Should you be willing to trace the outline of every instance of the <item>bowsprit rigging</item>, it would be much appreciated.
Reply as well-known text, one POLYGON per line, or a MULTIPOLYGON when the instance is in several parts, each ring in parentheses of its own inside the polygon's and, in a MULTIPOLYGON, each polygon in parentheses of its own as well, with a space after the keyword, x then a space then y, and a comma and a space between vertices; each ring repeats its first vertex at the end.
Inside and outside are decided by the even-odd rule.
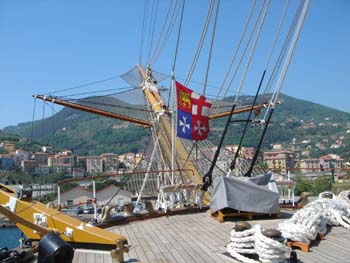
MULTIPOLYGON (((225 50, 228 61, 218 55, 220 27, 222 22, 221 16, 227 3, 216 0, 210 0, 202 29, 194 49, 192 63, 187 63, 189 68, 184 81, 185 86, 192 91, 182 98, 191 104, 186 119, 178 120, 179 107, 175 87, 186 65, 177 66, 186 53, 181 45, 184 41, 184 29, 188 20, 187 4, 183 1, 170 1, 163 23, 154 14, 161 15, 159 2, 146 3, 144 10, 139 60, 139 64, 124 74, 42 95, 33 95, 37 99, 135 124, 150 130, 151 134, 150 142, 145 149, 142 162, 136 167, 135 176, 128 176, 125 181, 127 189, 134 193, 156 195, 161 188, 170 185, 178 185, 194 184, 193 189, 211 190, 212 183, 221 176, 241 175, 249 177, 258 173, 253 170, 258 167, 255 163, 274 109, 280 103, 279 96, 300 32, 307 10, 308 1, 300 0, 298 6, 288 0, 283 5, 273 3, 269 0, 253 1, 249 9, 240 36, 232 50, 225 50), (211 106, 209 114, 205 115, 210 123, 219 118, 227 119, 224 127, 214 129, 213 135, 209 134, 209 138, 220 137, 217 148, 208 140, 188 140, 176 136, 175 132, 180 124, 184 129, 192 126, 185 121, 193 117, 198 108, 192 101, 191 94, 202 94, 204 99, 210 101, 211 106), (257 147, 253 160, 243 160, 239 153, 245 142, 247 130, 256 128, 262 133, 256 140, 257 147), (77 92, 76 89, 98 84, 103 84, 119 77, 132 86, 110 93, 112 89, 99 90, 103 95, 92 92, 77 92), (170 71, 170 81, 169 88, 161 84, 168 79, 169 75, 154 70, 153 65, 160 60, 170 45, 172 45, 173 60, 165 71, 170 71), (228 135, 232 129, 232 123, 243 126, 241 134, 235 135, 240 143, 232 156, 224 149, 228 135), (208 82, 213 79, 219 79, 216 69, 225 67, 228 65, 219 88, 215 89, 208 82), (194 89, 196 81, 191 81, 197 72, 202 78, 204 83, 200 85, 201 89, 194 89), (279 20, 276 24, 272 7, 279 11, 279 20), (249 89, 255 89, 254 96, 241 95, 249 89), (74 90, 75 94, 56 95, 60 92, 69 92, 74 90), (158 41, 156 38, 157 27, 161 28, 158 41), (198 63, 204 60, 206 64, 201 68, 198 63), (149 173, 137 173, 140 171, 153 171, 149 173), (244 119, 237 119, 238 113, 244 119), (176 41, 169 41, 173 37, 176 41)), ((192 132, 200 132, 209 127, 200 127, 198 122, 197 128, 193 125, 192 132)), ((229 36, 230 29, 225 28, 225 37, 229 36)), ((176 205, 174 200, 170 206, 176 205)), ((207 202, 211 199, 206 195, 207 202)))
MULTIPOLYGON (((53 104, 60 105, 134 124, 149 130, 151 135, 142 156, 133 173, 122 175, 125 189, 138 195, 136 207, 144 195, 157 196, 157 207, 166 211, 177 207, 210 205, 212 213, 218 213, 226 208, 249 212, 270 214, 279 212, 277 188, 271 173, 253 176, 262 172, 256 164, 259 152, 276 107, 280 102, 279 97, 311 0, 300 0, 299 4, 288 0, 284 1, 253 0, 239 38, 234 46, 218 47, 227 43, 231 35, 236 35, 232 25, 224 24, 236 18, 232 14, 232 1, 210 0, 203 19, 203 26, 198 37, 198 44, 188 41, 197 37, 194 32, 188 33, 185 28, 193 27, 189 8, 196 3, 182 0, 165 2, 152 0, 144 3, 139 60, 136 66, 124 74, 53 92, 32 96, 43 101, 42 129, 51 124, 45 121, 45 105, 50 105, 54 114, 53 104), (245 142, 247 131, 256 127, 261 134, 255 138, 256 148, 252 161, 242 158, 239 153, 245 142), (113 89, 106 87, 102 90, 85 92, 76 90, 106 83, 119 77, 129 84, 129 88, 113 89), (232 129, 232 123, 238 126, 243 125, 241 134, 234 134, 240 143, 233 154, 225 148, 228 135, 232 129), (155 63, 161 64, 169 75, 154 70, 155 63), (214 120, 225 118, 226 122, 210 128, 214 120), (209 82, 222 83, 217 90, 209 82), (218 147, 211 143, 209 139, 218 139, 218 147), (170 74, 170 85, 159 85, 168 79, 170 74), (192 80, 195 76, 202 79, 202 84, 192 80), (189 54, 194 54, 191 62, 187 63, 189 54), (184 85, 180 84, 181 75, 185 76, 184 85), (160 12, 166 4, 168 12, 160 12), (219 77, 221 72, 225 73, 221 82, 219 77), (254 96, 242 95, 253 92, 254 96), (159 63, 164 56, 166 62, 159 63), (237 114, 243 118, 237 120, 237 114), (74 94, 60 94, 74 92, 74 94)), ((128 251, 126 237, 106 232, 71 218, 32 200, 29 192, 23 191, 17 194, 6 186, 0 185, 0 211, 13 219, 29 239, 38 240, 49 232, 55 232, 66 241, 81 247, 97 246, 102 249, 112 249, 117 262, 123 262, 123 253, 128 251)), ((203 5, 201 0, 198 12, 203 11, 203 5)), ((234 28, 241 24, 235 21, 234 28)), ((31 132, 33 138, 34 124, 31 132)))
MULTIPOLYGON (((169 2, 166 19, 162 23, 152 15, 159 13, 158 3, 153 2, 145 5, 143 19, 139 61, 144 61, 145 67, 138 65, 126 73, 121 75, 73 87, 74 89, 104 82, 120 77, 133 87, 113 94, 82 97, 83 93, 76 93, 80 98, 66 96, 53 96, 54 92, 44 95, 34 95, 38 99, 140 125, 151 130, 154 143, 159 138, 155 152, 157 161, 153 161, 149 158, 152 148, 144 158, 149 162, 154 162, 152 170, 187 169, 194 171, 194 175, 183 176, 168 180, 172 175, 158 175, 162 179, 160 183, 165 184, 187 181, 199 184, 204 183, 203 189, 207 190, 213 180, 213 174, 223 174, 226 165, 217 161, 224 158, 229 165, 229 174, 238 174, 238 170, 244 175, 251 176, 257 156, 274 108, 279 102, 279 95, 283 82, 303 21, 302 9, 304 2, 302 0, 296 9, 288 0, 281 12, 281 16, 277 27, 266 28, 266 20, 271 23, 270 16, 272 4, 270 0, 253 1, 240 37, 232 53, 232 57, 219 89, 212 100, 212 106, 208 117, 211 121, 222 117, 227 118, 227 124, 216 151, 213 155, 213 145, 206 140, 202 142, 191 142, 175 137, 173 132, 178 124, 176 118, 177 106, 175 102, 174 82, 177 71, 175 66, 177 59, 182 54, 179 46, 186 16, 186 5, 184 1, 169 2), (256 62, 255 53, 261 42, 262 35, 269 30, 268 39, 273 35, 271 45, 262 52, 266 57, 266 61, 262 71, 262 76, 255 95, 249 99, 241 96, 252 66, 256 62), (257 126, 263 127, 255 156, 249 167, 243 172, 237 163, 239 159, 239 153, 244 141, 245 135, 252 122, 257 126), (151 65, 160 59, 165 47, 169 45, 168 40, 172 33, 177 33, 172 67, 170 90, 167 94, 162 91, 166 89, 158 85, 170 76, 154 70, 151 65), (234 120, 233 115, 247 112, 246 118, 243 122, 244 128, 239 140, 239 146, 232 159, 226 158, 227 152, 220 153, 225 143, 225 133, 230 131, 229 124, 234 122, 239 124, 240 120, 234 120), (158 41, 154 39, 157 25, 161 30, 158 41), (234 96, 229 96, 232 92, 232 86, 237 81, 237 88, 234 96), (179 30, 174 30, 177 21, 179 30), (265 116, 259 121, 259 115, 265 116), (263 85, 266 89, 261 93, 263 85), (269 79, 265 85, 264 79, 269 79)), ((196 50, 185 81, 185 85, 190 85, 192 77, 196 70, 199 59, 204 56, 203 52, 208 52, 206 72, 204 78, 203 90, 198 94, 206 94, 207 84, 210 77, 210 64, 215 63, 216 28, 220 26, 219 10, 226 4, 219 1, 211 0, 196 50), (211 32, 211 39, 206 39, 207 34, 211 32)), ((130 190, 137 193, 141 188, 143 179, 134 180, 140 183, 129 184, 130 190)), ((156 193, 155 184, 151 187, 145 186, 145 193, 156 193)), ((158 178, 148 178, 148 182, 156 182, 158 178)), ((69 91, 72 89, 64 89, 60 91, 69 91)), ((269 42, 265 36, 265 43, 269 42)))

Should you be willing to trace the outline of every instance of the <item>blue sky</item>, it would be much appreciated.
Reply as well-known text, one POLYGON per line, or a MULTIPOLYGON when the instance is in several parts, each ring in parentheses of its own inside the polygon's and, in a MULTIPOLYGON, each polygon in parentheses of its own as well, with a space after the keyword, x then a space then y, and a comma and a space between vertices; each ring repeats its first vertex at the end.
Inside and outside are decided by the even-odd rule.
MULTIPOLYGON (((23 1, 17 0, 0 0, 0 113, 0 128, 32 120, 33 103, 32 94, 43 94, 122 74, 135 66, 139 59, 144 1, 134 1, 50 0, 23 1)), ((344 111, 350 112, 349 94, 350 82, 350 0, 313 0, 283 87, 282 92, 295 97, 308 100, 344 111)), ((221 6, 209 80, 210 84, 219 86, 223 77, 228 60, 238 39, 252 2, 246 1, 221 0, 221 6)), ((210 1, 187 0, 184 18, 184 24, 175 75, 178 79, 185 78, 193 56, 210 1)), ((170 74, 174 53, 175 34, 173 34, 161 57, 154 66, 156 70, 170 74)), ((253 94, 261 74, 260 62, 264 60, 257 54, 256 59, 261 61, 254 63, 247 80, 246 94, 253 94)), ((272 0, 267 27, 271 27, 278 20, 285 1, 272 0)), ((167 1, 159 1, 159 15, 155 22, 158 26, 155 31, 155 35, 159 35, 159 29, 167 9, 167 1)), ((204 82, 206 52, 192 80, 204 82)), ((257 52, 268 49, 267 42, 273 37, 268 32, 257 48, 257 52)), ((104 84, 103 88, 126 87, 124 82, 117 80, 104 84)), ((292 1, 291 9, 295 8, 296 1, 292 1)))

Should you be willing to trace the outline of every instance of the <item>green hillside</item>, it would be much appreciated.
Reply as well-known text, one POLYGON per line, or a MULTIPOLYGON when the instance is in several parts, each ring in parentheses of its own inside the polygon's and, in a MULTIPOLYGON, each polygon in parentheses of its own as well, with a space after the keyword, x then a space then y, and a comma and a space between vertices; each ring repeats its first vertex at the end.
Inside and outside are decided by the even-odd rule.
MULTIPOLYGON (((345 157, 350 157, 350 133, 345 132, 350 129, 350 114, 318 104, 307 101, 294 98, 283 94, 281 97, 282 104, 278 105, 275 110, 273 115, 263 143, 263 149, 271 149, 272 144, 278 143, 283 145, 285 149, 290 149, 294 140, 296 148, 302 150, 309 145, 311 146, 311 156, 319 156, 330 152, 343 155, 345 157), (336 148, 330 148, 340 137, 344 137, 342 147, 336 148), (328 139, 323 150, 315 148, 315 144, 322 141, 324 139, 328 139)), ((243 145, 248 146, 256 146, 262 132, 261 126, 250 125, 244 138, 243 145)), ((243 130, 243 124, 231 125, 226 138, 225 143, 230 144, 238 144, 243 130)), ((212 125, 213 131, 210 136, 211 140, 218 142, 224 126, 225 121, 221 120, 216 122, 212 125)), ((239 118, 243 120, 247 116, 235 116, 235 119, 239 118)))
MULTIPOLYGON (((39 143, 52 144, 57 150, 70 149, 76 154, 89 155, 95 155, 107 152, 121 153, 142 151, 149 138, 150 130, 109 118, 99 116, 67 108, 63 108, 60 112, 42 121, 28 122, 5 128, 5 134, 17 134, 24 137, 31 138, 39 143)), ((349 157, 350 139, 350 133, 345 132, 350 129, 350 114, 310 102, 282 95, 280 99, 284 102, 276 108, 266 135, 263 145, 264 149, 270 149, 272 144, 279 143, 289 149, 294 138, 294 145, 302 149, 311 144, 312 156, 330 152, 341 154, 345 157, 349 157), (325 143, 325 149, 315 149, 315 144, 325 139, 329 140, 325 143), (329 147, 343 136, 341 147, 334 149, 329 147)), ((256 146, 262 130, 260 125, 249 125, 243 144, 245 146, 256 146)), ((234 123, 230 127, 224 144, 238 144, 243 128, 243 123, 234 123)), ((227 118, 222 118, 211 123, 211 132, 209 137, 214 143, 218 143, 227 118)), ((234 119, 245 119, 244 115, 237 115, 234 119)))
POLYGON ((60 112, 44 120, 36 121, 32 124, 31 122, 23 123, 16 126, 7 127, 3 130, 8 133, 18 134, 24 137, 31 138, 39 143, 54 145, 56 150, 71 149, 74 153, 84 155, 98 155, 102 153, 111 152, 116 153, 135 152, 142 151, 147 140, 150 131, 146 129, 114 119, 103 117, 88 113, 68 108, 63 108, 60 112))

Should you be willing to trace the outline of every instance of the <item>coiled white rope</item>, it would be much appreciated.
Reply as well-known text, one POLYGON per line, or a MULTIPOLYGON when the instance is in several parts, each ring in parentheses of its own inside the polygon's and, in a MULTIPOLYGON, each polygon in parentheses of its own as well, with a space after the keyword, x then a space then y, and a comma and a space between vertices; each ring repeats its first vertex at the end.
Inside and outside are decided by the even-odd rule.
POLYGON ((319 232, 325 234, 327 230, 327 225, 340 225, 345 228, 350 229, 350 191, 345 191, 336 196, 330 192, 325 192, 320 194, 318 199, 304 207, 304 208, 296 212, 293 217, 280 223, 278 227, 284 237, 293 241, 298 241, 308 243, 316 239, 319 232), (332 199, 328 198, 323 197, 332 197, 332 199))
POLYGON ((280 242, 265 236, 262 232, 261 229, 260 225, 256 225, 255 228, 256 228, 255 239, 255 248, 261 262, 266 263, 276 263, 281 262, 285 260, 285 254, 286 252, 290 252, 290 248, 287 247, 284 242, 280 242))
POLYGON ((268 263, 277 263, 283 261, 285 258, 285 253, 291 251, 286 245, 263 235, 260 225, 256 225, 250 229, 243 231, 236 231, 234 228, 231 232, 231 243, 227 246, 227 250, 231 256, 242 262, 247 263, 255 263, 259 262, 268 263), (241 254, 257 254, 259 257, 259 261, 249 258, 241 254))

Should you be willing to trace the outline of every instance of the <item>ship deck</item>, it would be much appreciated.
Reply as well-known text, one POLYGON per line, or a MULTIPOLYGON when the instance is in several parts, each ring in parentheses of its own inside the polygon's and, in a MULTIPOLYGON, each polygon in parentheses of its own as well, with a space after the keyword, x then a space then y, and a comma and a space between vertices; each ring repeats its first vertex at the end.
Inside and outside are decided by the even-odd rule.
MULTIPOLYGON (((172 262, 176 263, 181 262, 228 262, 226 263, 240 262, 230 257, 226 250, 226 246, 230 241, 230 233, 235 221, 244 220, 244 218, 237 218, 221 223, 212 218, 207 212, 201 213, 170 216, 139 221, 119 226, 115 226, 108 229, 109 230, 127 237, 130 247, 129 253, 125 254, 125 262, 161 263, 172 262)), ((322 241, 317 241, 311 244, 310 252, 306 252, 296 249, 298 257, 302 262, 317 262, 321 263, 338 262, 350 262, 350 250, 347 249, 350 238, 350 230, 340 227, 332 227, 325 237, 322 241)), ((110 254, 106 252, 83 250, 76 250, 73 262, 85 263, 86 262, 96 262, 111 263, 112 261, 110 254)), ((266 217, 256 219, 249 221, 252 225, 259 224, 264 228, 273 228, 277 226, 280 221, 289 217, 290 213, 282 213, 282 218, 278 219, 266 217)))

